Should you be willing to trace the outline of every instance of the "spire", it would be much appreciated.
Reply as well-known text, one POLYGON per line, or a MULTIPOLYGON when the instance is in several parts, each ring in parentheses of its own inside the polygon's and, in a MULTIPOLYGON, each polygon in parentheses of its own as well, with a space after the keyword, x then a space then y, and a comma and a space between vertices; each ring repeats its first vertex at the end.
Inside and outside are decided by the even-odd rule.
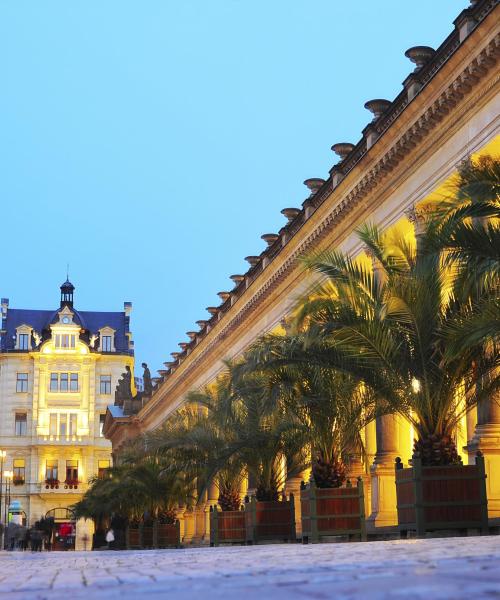
POLYGON ((60 301, 61 308, 67 306, 72 309, 73 305, 73 296, 75 288, 69 280, 68 275, 66 281, 60 286, 61 294, 61 303, 60 301))

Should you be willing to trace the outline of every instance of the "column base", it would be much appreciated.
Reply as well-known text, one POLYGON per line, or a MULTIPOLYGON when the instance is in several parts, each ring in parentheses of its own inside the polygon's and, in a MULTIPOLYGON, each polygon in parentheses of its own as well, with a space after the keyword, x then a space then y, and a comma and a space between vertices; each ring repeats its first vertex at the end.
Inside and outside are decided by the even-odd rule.
POLYGON ((485 462, 486 480, 486 488, 488 504, 488 518, 500 518, 500 424, 486 424, 484 425, 478 425, 473 438, 465 448, 469 456, 469 464, 474 464, 477 451, 481 451, 484 457, 485 462))
POLYGON ((367 520, 370 529, 378 527, 389 527, 398 525, 397 510, 396 488, 395 483, 395 468, 394 463, 396 455, 384 458, 383 462, 378 458, 370 469, 371 475, 371 513, 367 520))
POLYGON ((300 477, 294 477, 286 480, 285 487, 285 492, 288 496, 291 492, 294 496, 295 522, 296 530, 296 534, 298 538, 302 537, 301 505, 300 498, 300 489, 302 478, 300 477))

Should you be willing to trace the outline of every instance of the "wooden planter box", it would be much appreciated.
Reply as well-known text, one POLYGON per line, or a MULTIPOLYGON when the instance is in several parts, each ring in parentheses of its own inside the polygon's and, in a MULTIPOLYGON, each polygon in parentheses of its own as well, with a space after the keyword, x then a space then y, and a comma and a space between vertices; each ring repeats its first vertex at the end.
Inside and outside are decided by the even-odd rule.
POLYGON ((141 537, 142 539, 141 531, 142 525, 136 526, 127 526, 125 535, 126 541, 126 546, 127 550, 134 550, 142 548, 142 542, 141 537))
POLYGON ((403 534, 410 530, 415 530, 419 536, 424 535, 426 531, 445 530, 452 529, 465 530, 470 528, 479 529, 484 533, 488 532, 487 498, 486 493, 484 459, 482 454, 478 452, 475 465, 455 465, 440 467, 423 467, 420 458, 412 458, 412 468, 404 468, 400 459, 396 459, 396 470, 395 474, 397 498, 397 508, 399 529, 403 534))
POLYGON ((167 524, 155 523, 155 548, 181 548, 180 531, 180 523, 177 519, 174 524, 167 524))
POLYGON ((219 511, 216 506, 210 508, 210 546, 217 546, 222 543, 235 544, 244 544, 246 540, 245 513, 244 510, 236 511, 219 511))
POLYGON ((296 541, 294 499, 293 494, 290 494, 289 500, 279 501, 257 501, 253 495, 245 505, 244 513, 245 517, 246 540, 248 544, 258 543, 262 541, 296 541))
POLYGON ((127 527, 126 532, 126 549, 151 549, 155 548, 180 547, 180 524, 178 520, 173 524, 161 524, 156 521, 151 525, 145 526, 141 524, 135 527, 127 527))
POLYGON ((337 488, 317 488, 313 481, 301 490, 302 535, 304 543, 313 542, 319 542, 322 537, 343 535, 352 536, 358 536, 360 540, 366 541, 366 531, 363 480, 359 477, 356 487, 349 486, 337 488))
POLYGON ((141 547, 144 549, 151 549, 155 547, 155 541, 154 528, 155 530, 154 524, 150 525, 141 525, 141 547))

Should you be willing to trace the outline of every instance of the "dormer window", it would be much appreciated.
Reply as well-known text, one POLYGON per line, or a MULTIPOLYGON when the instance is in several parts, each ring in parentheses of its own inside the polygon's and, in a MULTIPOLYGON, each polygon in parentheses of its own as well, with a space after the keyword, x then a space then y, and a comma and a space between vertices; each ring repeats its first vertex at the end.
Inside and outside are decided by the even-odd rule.
POLYGON ((31 351, 31 340, 32 328, 27 325, 22 325, 16 328, 16 345, 16 350, 31 351))
POLYGON ((104 327, 99 330, 100 336, 100 345, 99 350, 102 352, 115 352, 114 338, 115 330, 109 327, 104 327))
POLYGON ((18 345, 20 350, 28 350, 29 346, 29 335, 24 333, 18 335, 18 345))
POLYGON ((110 335, 106 335, 104 336, 103 336, 101 345, 102 351, 106 352, 110 352, 112 347, 112 338, 110 335))

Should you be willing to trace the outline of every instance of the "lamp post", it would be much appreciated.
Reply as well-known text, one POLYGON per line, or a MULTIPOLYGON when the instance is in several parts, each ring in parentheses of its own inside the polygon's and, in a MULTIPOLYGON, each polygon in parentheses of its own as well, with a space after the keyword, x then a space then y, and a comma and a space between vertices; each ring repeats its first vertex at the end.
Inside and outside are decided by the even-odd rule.
POLYGON ((4 471, 3 474, 5 478, 5 489, 4 512, 4 520, 6 527, 8 524, 7 522, 8 518, 8 506, 10 505, 11 485, 12 480, 13 476, 13 471, 4 471))

